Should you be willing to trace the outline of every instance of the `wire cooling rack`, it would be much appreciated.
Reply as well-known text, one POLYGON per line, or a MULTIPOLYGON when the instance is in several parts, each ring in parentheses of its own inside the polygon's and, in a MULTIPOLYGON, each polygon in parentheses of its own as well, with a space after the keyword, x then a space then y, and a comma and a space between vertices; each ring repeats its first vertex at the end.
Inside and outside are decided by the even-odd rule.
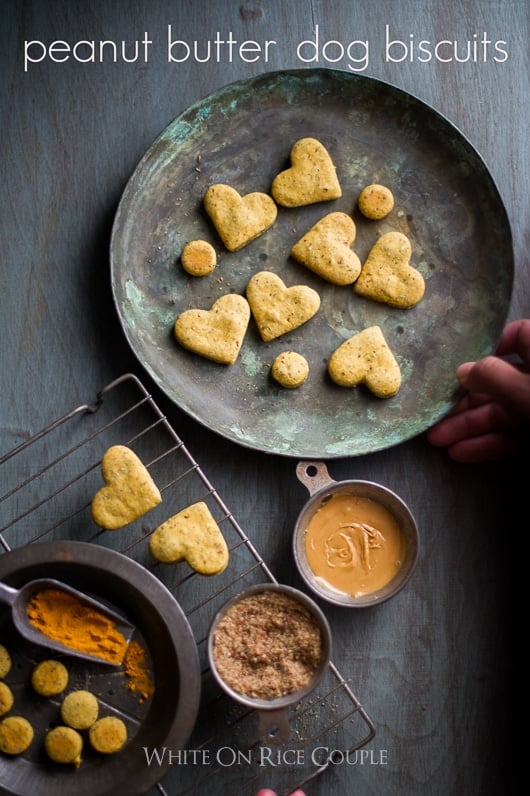
POLYGON ((153 572, 176 598, 185 613, 196 640, 201 665, 202 693, 197 723, 185 750, 158 749, 148 764, 155 765, 164 755, 171 754, 171 767, 149 794, 180 796, 210 792, 241 796, 253 794, 258 787, 272 787, 282 795, 305 785, 334 765, 343 763, 375 736, 375 727, 346 680, 332 662, 319 688, 294 707, 289 717, 291 736, 287 745, 277 745, 275 738, 255 740, 258 716, 253 711, 239 705, 222 693, 211 675, 207 661, 206 644, 209 626, 216 612, 227 599, 253 583, 277 582, 269 567, 138 378, 127 373, 103 388, 93 403, 78 406, 0 458, 0 554, 37 541, 78 540, 120 551, 153 572), (101 531, 90 518, 90 501, 101 484, 100 464, 103 453, 113 443, 131 446, 148 468, 163 496, 162 504, 120 532, 101 531), (176 565, 155 564, 148 551, 148 536, 160 522, 198 499, 205 501, 222 530, 230 550, 230 562, 225 572, 212 578, 196 574, 184 563, 176 565))

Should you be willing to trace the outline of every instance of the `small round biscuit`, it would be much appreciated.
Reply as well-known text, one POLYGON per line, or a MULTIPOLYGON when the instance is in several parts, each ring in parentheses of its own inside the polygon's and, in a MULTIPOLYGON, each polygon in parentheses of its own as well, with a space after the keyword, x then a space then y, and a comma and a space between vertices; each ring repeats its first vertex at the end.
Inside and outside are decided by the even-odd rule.
POLYGON ((359 209, 364 216, 373 220, 380 220, 387 216, 392 210, 394 206, 394 200, 392 192, 385 186, 373 183, 367 186, 362 190, 358 198, 358 205, 359 209))
POLYGON ((4 645, 0 644, 0 679, 6 677, 10 670, 12 664, 11 657, 8 650, 4 645))
POLYGON ((57 726, 48 732, 44 742, 45 750, 49 758, 55 762, 63 764, 72 764, 78 767, 81 763, 81 756, 83 745, 83 739, 79 732, 70 727, 64 726, 57 726))
POLYGON ((271 369, 271 376, 282 386, 289 389, 293 389, 298 387, 305 382, 309 373, 309 366, 306 358, 294 351, 286 351, 279 354, 274 360, 271 369))
POLYGON ((217 264, 217 257, 215 249, 209 242, 200 239, 187 242, 184 247, 181 254, 181 264, 185 271, 191 275, 196 276, 204 276, 212 273, 217 264))
POLYGON ((121 719, 112 716, 108 716, 97 720, 89 729, 89 740, 93 748, 97 751, 103 754, 114 754, 121 750, 127 740, 127 729, 125 724, 121 719))
POLYGON ((0 721, 0 751, 9 755, 17 755, 26 751, 32 742, 34 735, 33 727, 26 718, 19 716, 10 716, 0 721))
POLYGON ((31 679, 31 683, 35 691, 42 696, 52 696, 57 695, 63 691, 67 687, 69 677, 67 667, 59 661, 50 659, 39 662, 33 671, 31 679))
POLYGON ((97 720, 99 711, 99 704, 95 695, 87 690, 75 690, 66 695, 61 705, 60 713, 63 721, 66 725, 74 729, 81 730, 88 729, 97 720))
POLYGON ((13 706, 14 700, 13 694, 9 686, 5 682, 0 682, 0 716, 2 716, 9 712, 13 706))

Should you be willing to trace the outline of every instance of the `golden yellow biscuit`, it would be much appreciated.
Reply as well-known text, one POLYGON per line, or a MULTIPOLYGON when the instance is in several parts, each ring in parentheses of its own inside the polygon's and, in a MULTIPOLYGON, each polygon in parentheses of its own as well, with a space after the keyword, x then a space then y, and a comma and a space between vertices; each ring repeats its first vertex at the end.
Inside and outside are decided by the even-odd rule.
POLYGON ((411 255, 411 245, 409 239, 402 233, 393 231, 385 234, 376 242, 369 253, 354 287, 354 292, 358 295, 402 309, 412 308, 422 299, 425 291, 425 282, 420 272, 409 264, 411 255))
POLYGON ((5 682, 0 682, 0 716, 2 716, 9 712, 13 706, 14 700, 13 694, 9 686, 5 682))
POLYGON ((271 194, 277 203, 285 207, 295 207, 307 205, 322 201, 328 201, 341 197, 342 193, 334 164, 327 150, 321 142, 314 138, 308 137, 297 140, 291 150, 291 167, 279 173, 274 179, 271 186, 271 194))
POLYGON ((101 470, 105 485, 95 495, 91 504, 92 518, 97 525, 108 530, 116 530, 123 527, 142 516, 160 503, 162 499, 161 494, 145 466, 134 452, 124 445, 114 445, 105 452, 101 464, 101 470))
POLYGON ((77 730, 83 730, 87 729, 97 720, 99 711, 99 704, 95 695, 87 690, 80 689, 80 690, 73 691, 66 695, 61 705, 60 714, 65 725, 77 730))
POLYGON ((250 319, 250 309, 247 299, 237 294, 227 294, 216 300, 209 310, 197 309, 186 310, 177 317, 174 327, 174 334, 177 341, 185 348, 197 354, 220 364, 233 364, 237 359, 250 319))
POLYGON ((65 665, 59 661, 50 659, 42 661, 34 668, 31 678, 31 682, 32 686, 37 693, 43 696, 52 696, 57 695, 65 689, 68 683, 69 677, 68 671, 65 665))
POLYGON ((196 571, 204 575, 215 575, 221 573, 228 566, 229 554, 227 544, 219 527, 206 504, 200 500, 178 512, 156 528, 149 540, 149 548, 153 557, 162 563, 177 563, 184 560, 196 571))
POLYGON ((89 729, 89 740, 93 748, 100 753, 105 754, 114 754, 121 750, 127 741, 127 729, 125 724, 121 719, 112 716, 108 716, 97 720, 89 729))
POLYGON ((280 385, 288 389, 294 389, 302 385, 306 380, 309 374, 309 365, 305 357, 298 353, 293 351, 285 351, 276 356, 271 367, 271 375, 280 385))
POLYGON ((22 753, 28 749, 34 737, 34 733, 32 725, 26 718, 19 716, 8 716, 0 721, 0 752, 10 755, 17 755, 22 753))
POLYGON ((44 742, 46 752, 49 758, 55 762, 63 764, 72 764, 76 767, 79 767, 82 761, 81 757, 83 746, 83 739, 80 733, 76 730, 67 726, 58 726, 47 732, 44 742))
POLYGON ((375 183, 367 186, 362 190, 358 198, 358 206, 361 213, 366 217, 373 220, 380 220, 386 217, 392 210, 394 206, 394 198, 390 189, 385 186, 375 183))
POLYGON ((352 387, 363 384, 375 395, 380 398, 390 398, 398 392, 401 384, 401 373, 399 365, 386 341, 380 327, 373 326, 367 328, 351 337, 339 346, 333 353, 328 363, 328 371, 331 379, 339 386, 352 387))
POLYGON ((310 320, 317 312, 320 306, 320 297, 317 291, 305 285, 296 285, 287 287, 280 277, 270 271, 260 271, 253 275, 247 284, 246 295, 253 316, 263 340, 267 342, 295 329, 310 320))
POLYGON ((356 227, 352 218, 344 212, 331 212, 321 219, 291 248, 291 254, 293 258, 326 280, 337 285, 348 285, 353 283, 357 278, 361 270, 361 263, 357 255, 351 248, 356 236, 356 227))
POLYGON ((12 662, 10 654, 8 650, 4 645, 0 644, 0 679, 6 677, 10 670, 12 665, 12 662))
POLYGON ((204 240, 193 240, 184 245, 181 255, 181 264, 185 271, 191 275, 196 276, 204 276, 212 273, 217 264, 217 255, 213 246, 208 242, 204 240))
POLYGON ((221 183, 217 183, 208 188, 204 197, 204 206, 206 211, 226 248, 230 251, 237 251, 261 235, 272 226, 277 216, 277 207, 270 195, 260 192, 253 192, 242 196, 231 186, 221 183))

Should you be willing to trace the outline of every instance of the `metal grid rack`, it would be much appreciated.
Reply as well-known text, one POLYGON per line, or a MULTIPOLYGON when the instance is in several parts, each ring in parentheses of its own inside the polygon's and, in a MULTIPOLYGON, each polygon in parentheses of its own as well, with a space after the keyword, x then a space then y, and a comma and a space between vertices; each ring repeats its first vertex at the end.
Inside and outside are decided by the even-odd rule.
POLYGON ((332 662, 318 689, 299 703, 290 716, 291 737, 288 751, 275 746, 274 738, 265 746, 249 742, 255 735, 256 715, 223 695, 211 676, 207 662, 206 641, 210 623, 219 606, 246 586, 266 581, 277 582, 265 561, 138 378, 127 373, 106 386, 92 403, 77 407, 0 458, 2 493, 0 497, 0 555, 20 546, 40 541, 75 539, 118 550, 152 571, 173 594, 186 614, 197 644, 201 664, 202 694, 198 720, 187 747, 177 761, 149 793, 176 796, 202 792, 206 786, 224 794, 250 794, 264 783, 284 795, 316 777, 368 743, 376 733, 372 722, 345 679, 332 662), (100 462, 105 449, 118 443, 132 447, 146 465, 164 497, 161 505, 118 533, 100 530, 90 518, 90 500, 101 485, 100 462), (196 500, 205 500, 221 528, 230 549, 230 564, 223 574, 210 578, 201 577, 184 563, 176 565, 156 565, 148 552, 148 536, 160 522, 196 500))

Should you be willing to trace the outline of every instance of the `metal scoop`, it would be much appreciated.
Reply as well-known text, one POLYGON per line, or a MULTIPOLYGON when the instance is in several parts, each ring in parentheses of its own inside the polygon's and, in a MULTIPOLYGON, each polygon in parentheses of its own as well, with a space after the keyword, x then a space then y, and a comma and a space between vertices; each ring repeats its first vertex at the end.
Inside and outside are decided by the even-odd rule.
POLYGON ((18 632, 29 642, 46 647, 58 653, 71 655, 87 661, 114 666, 122 665, 123 657, 118 661, 111 661, 99 656, 79 651, 72 647, 50 638, 31 623, 27 613, 29 602, 36 593, 48 589, 60 590, 72 596, 82 603, 92 608, 114 622, 116 630, 122 634, 126 642, 124 646, 124 655, 135 629, 123 616, 94 599, 59 581, 52 579, 39 579, 27 583, 19 590, 0 582, 0 602, 11 606, 13 622, 18 632))

